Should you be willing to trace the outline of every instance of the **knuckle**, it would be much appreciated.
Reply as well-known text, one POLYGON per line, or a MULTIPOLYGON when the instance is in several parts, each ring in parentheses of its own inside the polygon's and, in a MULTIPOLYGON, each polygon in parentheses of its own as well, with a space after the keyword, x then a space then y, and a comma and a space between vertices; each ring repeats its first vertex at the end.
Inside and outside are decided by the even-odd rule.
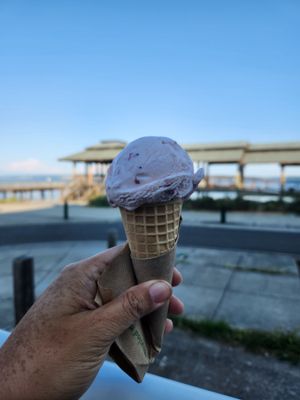
POLYGON ((62 271, 64 272, 68 272, 72 271, 76 268, 77 264, 75 263, 72 263, 68 264, 64 267, 62 271))
POLYGON ((65 282, 67 281, 70 282, 76 280, 74 281, 78 281, 79 280, 81 275, 80 273, 80 269, 78 265, 78 263, 73 263, 66 265, 62 270, 60 275, 61 279, 65 282))
POLYGON ((62 270, 62 274, 70 278, 76 276, 80 273, 80 263, 76 262, 69 264, 65 266, 62 270))
POLYGON ((136 320, 142 317, 144 313, 144 311, 145 305, 143 299, 138 297, 133 291, 130 290, 124 294, 122 303, 123 309, 123 310, 126 314, 128 316, 132 319, 136 320))

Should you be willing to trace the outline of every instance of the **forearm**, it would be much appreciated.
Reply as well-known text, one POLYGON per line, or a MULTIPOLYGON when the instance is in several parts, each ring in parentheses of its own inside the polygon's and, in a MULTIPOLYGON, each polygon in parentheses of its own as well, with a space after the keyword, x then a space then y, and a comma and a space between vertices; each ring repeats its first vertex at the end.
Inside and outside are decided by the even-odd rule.
POLYGON ((14 351, 11 353, 11 343, 9 343, 10 339, 8 341, 0 350, 0 399, 12 400, 16 400, 21 398, 25 399, 29 398, 24 386, 22 390, 24 375, 22 376, 20 373, 21 369, 25 370, 24 360, 16 359, 14 351))
POLYGON ((45 364, 44 356, 39 346, 35 346, 31 336, 31 329, 27 329, 26 333, 22 328, 22 321, 18 327, 12 333, 0 350, 0 399, 11 400, 34 400, 51 399, 46 396, 47 392, 47 388, 51 387, 52 375, 50 366, 45 364))
POLYGON ((75 399, 67 395, 62 397, 62 389, 60 392, 54 383, 53 385, 53 376, 55 376, 53 372, 49 371, 47 375, 47 368, 42 367, 42 368, 30 366, 25 360, 12 360, 7 358, 5 354, 3 355, 0 348, 0 399, 11 400, 58 400, 75 399))
MULTIPOLYGON (((52 334, 46 332, 41 335, 37 335, 35 330, 27 323, 29 319, 27 314, 0 350, 0 400, 74 400, 79 398, 83 393, 98 369, 99 368, 95 368, 95 373, 86 378, 84 384, 81 383, 86 375, 83 364, 82 369, 72 366, 72 359, 76 353, 73 348, 70 349, 68 345, 69 340, 63 341, 52 334)), ((60 336, 63 336, 63 329, 59 329, 60 336)), ((76 348, 80 347, 76 342, 76 348)), ((78 336, 75 331, 75 337, 78 336)))

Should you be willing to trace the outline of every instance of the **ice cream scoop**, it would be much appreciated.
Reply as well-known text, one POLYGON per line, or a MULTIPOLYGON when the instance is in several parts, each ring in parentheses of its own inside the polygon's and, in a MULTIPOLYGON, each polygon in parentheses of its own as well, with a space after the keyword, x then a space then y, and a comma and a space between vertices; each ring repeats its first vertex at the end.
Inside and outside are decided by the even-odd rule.
POLYGON ((108 171, 106 182, 106 191, 109 203, 114 207, 120 207, 129 210, 134 210, 142 205, 164 203, 177 200, 184 200, 188 198, 197 187, 203 176, 203 169, 201 168, 194 174, 193 163, 187 152, 180 147, 174 140, 166 137, 161 137, 149 136, 140 138, 128 144, 117 156, 113 161, 108 171))

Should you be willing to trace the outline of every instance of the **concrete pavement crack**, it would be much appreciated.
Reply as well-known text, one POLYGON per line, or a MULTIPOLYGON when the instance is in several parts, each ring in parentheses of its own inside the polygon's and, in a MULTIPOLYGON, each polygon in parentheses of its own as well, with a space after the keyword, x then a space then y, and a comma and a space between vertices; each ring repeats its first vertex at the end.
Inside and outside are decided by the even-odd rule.
MULTIPOLYGON (((224 289, 219 301, 212 314, 211 317, 212 320, 216 318, 215 317, 224 299, 226 293, 230 285, 234 274, 236 270, 236 268, 233 268, 233 269, 224 288, 224 289)), ((238 259, 236 264, 238 264, 235 266, 239 267, 244 256, 241 254, 238 259)))
POLYGON ((52 267, 61 263, 64 259, 68 257, 74 247, 75 247, 76 243, 72 243, 72 244, 69 249, 62 254, 58 259, 51 263, 51 267, 46 271, 45 275, 44 275, 36 282, 35 283, 35 288, 43 281, 49 277, 54 271, 52 267))

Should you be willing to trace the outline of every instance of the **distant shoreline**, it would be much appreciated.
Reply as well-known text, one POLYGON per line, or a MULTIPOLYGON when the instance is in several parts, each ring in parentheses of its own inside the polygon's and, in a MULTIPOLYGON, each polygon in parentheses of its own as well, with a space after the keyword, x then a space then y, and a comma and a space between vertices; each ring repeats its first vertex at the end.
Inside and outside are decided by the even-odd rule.
POLYGON ((0 183, 8 183, 35 182, 56 181, 62 181, 67 180, 71 178, 71 174, 23 174, 25 175, 17 174, 0 174, 0 183))

